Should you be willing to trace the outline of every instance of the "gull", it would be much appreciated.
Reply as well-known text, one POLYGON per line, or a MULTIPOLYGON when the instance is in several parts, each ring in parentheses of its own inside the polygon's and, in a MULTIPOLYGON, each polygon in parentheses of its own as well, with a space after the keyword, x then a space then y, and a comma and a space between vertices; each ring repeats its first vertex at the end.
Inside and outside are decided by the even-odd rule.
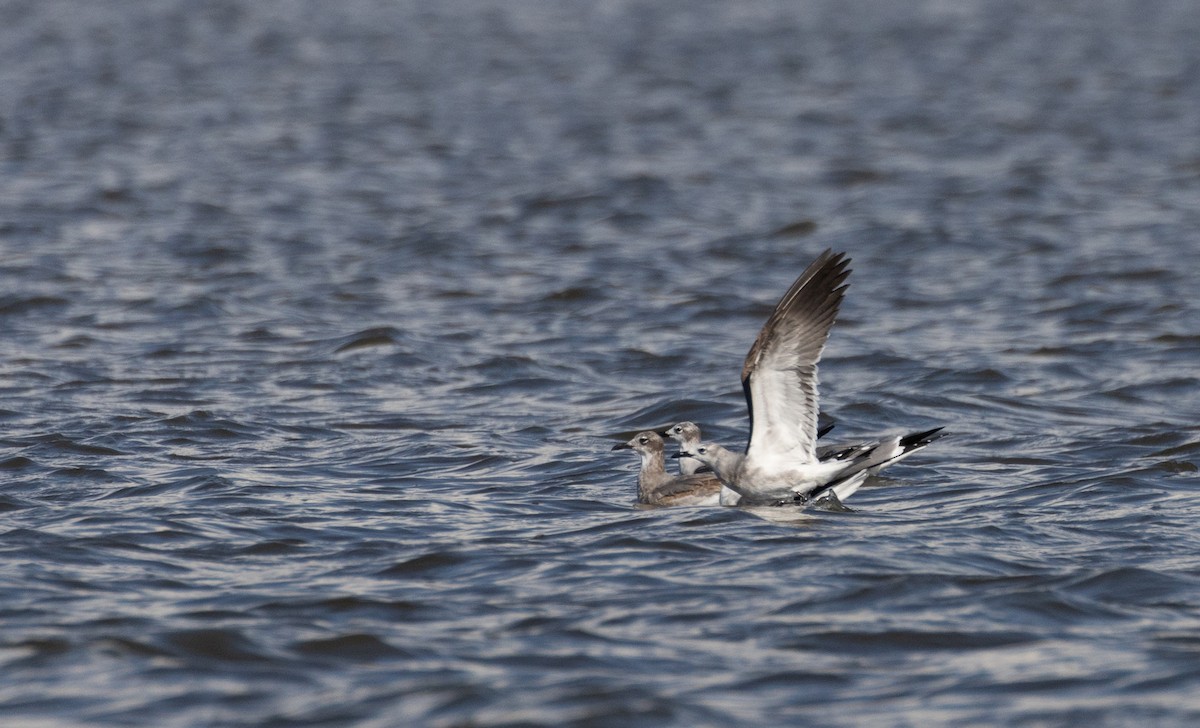
MULTIPOLYGON (((678 442, 681 450, 687 450, 702 442, 700 427, 691 421, 684 421, 675 424, 665 430, 658 433, 661 437, 674 439, 678 442)), ((679 467, 681 475, 691 475, 704 466, 693 458, 679 458, 679 467)), ((835 427, 832 423, 821 428, 817 432, 818 439, 827 434, 835 427)), ((832 450, 826 446, 825 450, 832 450)))
POLYGON ((664 443, 660 435, 652 431, 645 431, 639 433, 627 442, 616 445, 611 450, 631 449, 638 453, 641 459, 641 466, 638 477, 638 502, 646 504, 668 506, 687 506, 718 505, 722 484, 713 473, 704 473, 675 476, 668 474, 665 469, 664 443))
MULTIPOLYGON (((684 421, 675 424, 665 430, 658 433, 661 437, 675 439, 679 444, 680 450, 688 450, 699 444, 702 440, 700 428, 694 423, 690 421, 684 421)), ((679 458, 680 475, 691 475, 701 468, 702 464, 694 458, 679 458)))
POLYGON ((681 457, 694 459, 712 469, 721 482, 740 496, 740 504, 807 503, 830 492, 841 500, 853 493, 872 470, 877 471, 937 439, 940 429, 844 449, 822 460, 816 448, 818 408, 818 364, 845 293, 849 259, 843 254, 826 250, 796 279, 777 304, 747 354, 741 376, 750 416, 750 439, 743 455, 713 443, 700 442, 680 452, 681 457))
MULTIPOLYGON (((684 421, 675 424, 658 434, 663 437, 668 437, 677 441, 681 452, 686 452, 691 450, 701 443, 702 439, 700 427, 691 421, 684 421)), ((693 457, 677 457, 681 475, 692 475, 704 466, 699 460, 693 457)), ((722 485, 720 496, 720 504, 726 506, 736 505, 740 499, 740 495, 727 486, 722 485)), ((817 438, 821 438, 833 429, 834 425, 830 424, 817 431, 817 438)))
MULTIPOLYGON (((852 445, 829 445, 816 448, 818 460, 852 461, 843 475, 848 476, 864 470, 870 475, 875 475, 885 468, 903 459, 942 436, 938 434, 942 427, 895 437, 883 441, 863 442, 852 445)), ((688 452, 700 445, 702 438, 699 426, 688 420, 673 425, 658 434, 679 441, 681 452, 688 452)), ((679 461, 681 474, 686 475, 694 473, 704 465, 696 458, 675 456, 679 461)), ((723 484, 720 496, 721 505, 737 505, 740 495, 723 484)), ((817 430, 817 439, 821 438, 835 428, 832 423, 817 430)), ((844 485, 840 490, 845 493, 844 485)))

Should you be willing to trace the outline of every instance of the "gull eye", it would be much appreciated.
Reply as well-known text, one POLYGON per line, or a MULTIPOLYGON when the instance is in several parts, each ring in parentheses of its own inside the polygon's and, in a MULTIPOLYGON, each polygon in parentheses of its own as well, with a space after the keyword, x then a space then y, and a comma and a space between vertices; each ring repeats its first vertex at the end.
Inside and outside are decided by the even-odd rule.
POLYGON ((706 454, 707 450, 707 448, 701 447, 699 448, 698 449, 698 453, 701 454, 706 454))
POLYGON ((639 438, 639 442, 642 444, 646 444, 648 442, 648 438, 644 436, 639 438))
POLYGON ((673 430, 676 434, 681 434, 682 430, 681 426, 676 426, 673 430))

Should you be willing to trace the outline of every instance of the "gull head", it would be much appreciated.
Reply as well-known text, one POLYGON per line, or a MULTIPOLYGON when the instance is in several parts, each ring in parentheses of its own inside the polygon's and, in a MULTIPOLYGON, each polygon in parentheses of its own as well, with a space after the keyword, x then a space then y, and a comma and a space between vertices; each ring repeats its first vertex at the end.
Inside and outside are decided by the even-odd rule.
POLYGON ((658 434, 664 437, 669 437, 680 442, 694 442, 699 441, 701 435, 699 426, 689 421, 684 421, 675 424, 658 434))
POLYGON ((680 450, 677 457, 682 458, 693 458, 717 472, 720 472, 716 466, 717 462, 721 459, 723 454, 728 452, 720 445, 713 443, 707 443, 701 442, 689 449, 685 450, 680 450))
POLYGON ((662 453, 664 450, 664 443, 662 439, 656 432, 650 431, 645 431, 639 433, 627 442, 615 445, 611 450, 631 449, 641 454, 651 454, 655 452, 662 453))

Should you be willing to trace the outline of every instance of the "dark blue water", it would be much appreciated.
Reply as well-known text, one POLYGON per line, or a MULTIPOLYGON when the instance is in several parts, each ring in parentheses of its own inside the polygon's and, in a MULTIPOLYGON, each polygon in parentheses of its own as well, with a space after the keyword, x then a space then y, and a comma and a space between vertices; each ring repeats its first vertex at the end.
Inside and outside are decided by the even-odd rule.
POLYGON ((7 726, 215 726, 1186 725, 1200 721, 1200 9, 1190 0, 1039 2, 236 2, 95 3, 41 0, 0 3, 0 724, 7 726), (824 408, 844 440, 943 425, 954 434, 865 485, 846 512, 769 518, 736 509, 635 509, 635 459, 608 450, 624 432, 688 418, 735 447, 746 434, 740 362, 776 297, 827 246, 852 256, 851 288, 822 365, 824 408))

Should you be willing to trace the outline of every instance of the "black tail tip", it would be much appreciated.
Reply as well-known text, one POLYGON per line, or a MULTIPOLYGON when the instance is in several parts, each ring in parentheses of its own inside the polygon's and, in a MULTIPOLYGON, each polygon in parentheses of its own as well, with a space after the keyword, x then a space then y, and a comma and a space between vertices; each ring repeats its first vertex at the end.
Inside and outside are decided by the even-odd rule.
POLYGON ((936 440, 946 436, 948 433, 941 432, 945 427, 937 427, 932 429, 907 435, 900 439, 899 444, 903 450, 907 450, 926 445, 936 440))

